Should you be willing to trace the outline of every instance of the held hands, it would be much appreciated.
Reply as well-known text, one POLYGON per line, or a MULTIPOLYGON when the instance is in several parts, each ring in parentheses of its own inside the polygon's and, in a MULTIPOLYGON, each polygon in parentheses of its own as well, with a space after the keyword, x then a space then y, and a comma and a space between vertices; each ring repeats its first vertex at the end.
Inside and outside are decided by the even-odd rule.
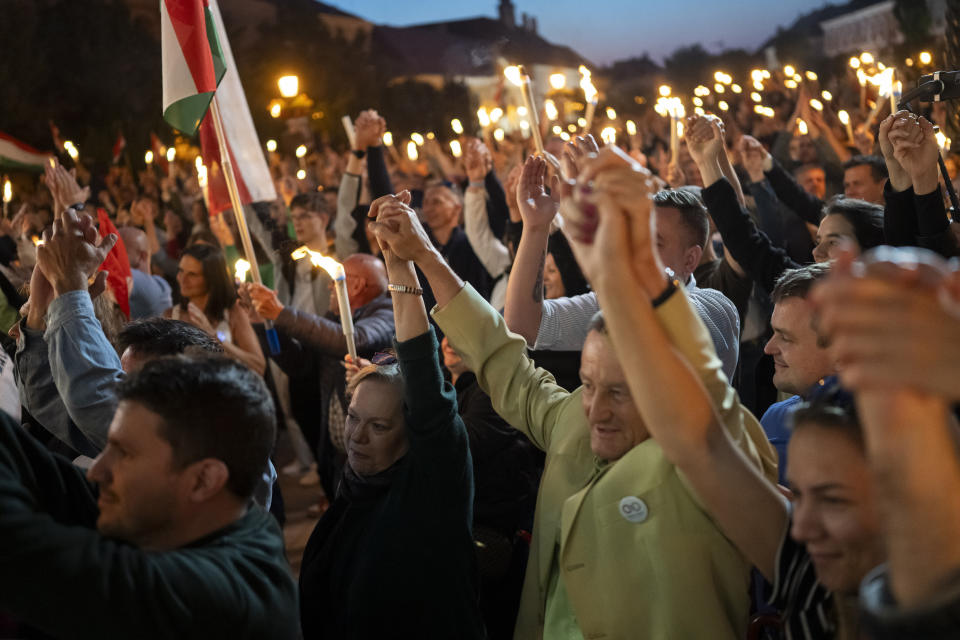
POLYGON ((919 195, 928 194, 938 187, 938 167, 937 163, 939 152, 933 125, 925 118, 909 113, 901 112, 896 115, 888 135, 895 159, 912 180, 915 192, 919 195))
POLYGON ((261 284, 255 283, 243 283, 241 286, 244 293, 248 296, 253 307, 257 314, 263 318, 275 321, 285 307, 279 300, 276 293, 272 290, 261 284))
POLYGON ((651 174, 620 149, 611 145, 583 164, 572 196, 565 197, 562 209, 566 226, 565 230, 578 261, 586 276, 603 296, 607 287, 614 288, 619 283, 637 280, 652 300, 663 291, 666 280, 655 246, 656 233, 652 197, 656 187, 651 174))
POLYGON ((692 115, 687 118, 685 138, 690 155, 701 169, 707 163, 719 162, 720 154, 725 153, 724 144, 724 125, 720 118, 710 115, 692 115))
POLYGON ((386 130, 386 121, 373 109, 362 111, 354 124, 355 136, 355 150, 365 150, 369 147, 381 146, 382 137, 386 130))
POLYGON ((829 339, 832 353, 838 358, 841 382, 854 391, 908 388, 960 401, 960 390, 956 382, 960 373, 960 343, 955 339, 960 327, 960 274, 939 257, 920 249, 898 249, 882 248, 866 254, 864 263, 854 263, 851 252, 843 252, 833 264, 830 276, 814 288, 810 298, 818 316, 818 333, 829 339))
MULTIPOLYGON (((543 158, 535 156, 529 156, 523 166, 515 192, 520 213, 526 229, 548 229, 558 211, 558 202, 546 192, 545 183, 547 168, 547 163, 543 158)), ((559 180, 555 177, 553 193, 559 193, 559 180)))
POLYGON ((388 195, 377 199, 371 204, 368 216, 376 220, 369 224, 379 243, 389 271, 406 266, 411 262, 421 262, 436 252, 431 241, 419 220, 416 213, 409 205, 411 198, 410 192, 405 190, 395 195, 388 195))
POLYGON ((90 216, 85 214, 78 215, 73 209, 68 209, 55 220, 51 230, 44 231, 41 245, 37 247, 37 264, 52 286, 57 296, 71 290, 86 290, 89 277, 93 275, 117 241, 116 233, 101 239, 90 216))

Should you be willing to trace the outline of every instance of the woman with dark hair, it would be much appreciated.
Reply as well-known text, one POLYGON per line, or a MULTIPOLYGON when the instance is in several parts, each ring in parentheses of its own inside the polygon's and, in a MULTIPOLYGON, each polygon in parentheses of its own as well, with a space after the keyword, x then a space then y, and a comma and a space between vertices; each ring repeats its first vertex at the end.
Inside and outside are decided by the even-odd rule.
POLYGON ((223 344, 226 354, 242 362, 262 376, 267 365, 262 350, 245 310, 241 308, 235 286, 228 272, 223 254, 218 247, 201 244, 196 244, 184 250, 179 262, 177 277, 181 299, 180 303, 166 312, 165 316, 189 322, 218 338, 223 344))
MULTIPOLYGON (((300 575, 301 625, 305 639, 327 638, 374 639, 397 637, 477 639, 485 636, 477 601, 477 566, 471 530, 473 479, 467 432, 458 412, 455 390, 444 379, 438 356, 438 343, 427 316, 413 263, 385 247, 384 253, 395 311, 397 356, 378 359, 358 372, 349 385, 350 402, 343 432, 348 457, 336 498, 318 523, 304 551, 300 575)), ((409 193, 405 198, 390 196, 370 206, 386 216, 397 210, 409 211, 409 193)))
POLYGON ((544 272, 544 299, 550 299, 575 296, 589 292, 589 287, 562 232, 557 231, 550 235, 548 242, 548 251, 545 259, 544 272))
POLYGON ((835 250, 846 245, 859 253, 884 244, 884 207, 861 200, 837 196, 824 206, 824 216, 820 222, 816 237, 817 244, 813 250, 813 257, 816 262, 823 262, 833 259, 835 250))

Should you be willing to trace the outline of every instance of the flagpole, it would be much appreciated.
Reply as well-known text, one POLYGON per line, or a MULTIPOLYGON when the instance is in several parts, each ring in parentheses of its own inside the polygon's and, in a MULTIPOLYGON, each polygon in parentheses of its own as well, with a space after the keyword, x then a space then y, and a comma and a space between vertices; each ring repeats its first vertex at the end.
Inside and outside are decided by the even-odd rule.
MULTIPOLYGON (((237 184, 222 123, 217 96, 214 92, 210 106, 210 112, 213 122, 220 152, 220 162, 236 221, 241 241, 247 260, 251 266, 250 272, 254 282, 262 285, 258 262, 253 247, 240 198, 237 184)), ((278 336, 272 322, 268 319, 263 319, 271 354, 276 355, 280 353, 280 348, 278 336)))

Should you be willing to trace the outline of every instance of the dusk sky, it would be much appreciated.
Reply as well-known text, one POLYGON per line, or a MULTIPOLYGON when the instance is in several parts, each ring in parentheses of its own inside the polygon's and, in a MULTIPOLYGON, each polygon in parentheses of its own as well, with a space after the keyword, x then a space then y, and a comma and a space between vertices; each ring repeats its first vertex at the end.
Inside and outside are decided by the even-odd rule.
MULTIPOLYGON (((596 64, 603 64, 648 52, 658 62, 679 46, 700 42, 710 51, 733 47, 755 48, 774 33, 778 25, 788 25, 800 15, 827 4, 826 0, 739 0, 735 2, 708 0, 514 0, 518 21, 522 11, 538 17, 540 34, 550 41, 568 45, 596 64)), ((499 0, 325 0, 329 3, 376 23, 403 26, 425 22, 483 16, 495 17, 499 0)))

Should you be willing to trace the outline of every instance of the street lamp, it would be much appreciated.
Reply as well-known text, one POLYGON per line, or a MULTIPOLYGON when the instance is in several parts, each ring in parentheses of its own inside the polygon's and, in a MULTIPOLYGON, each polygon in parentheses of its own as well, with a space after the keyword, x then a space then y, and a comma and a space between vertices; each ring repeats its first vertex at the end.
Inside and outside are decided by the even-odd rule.
POLYGON ((285 98, 293 98, 297 96, 299 92, 299 80, 297 75, 286 75, 279 78, 277 82, 281 96, 285 98))

